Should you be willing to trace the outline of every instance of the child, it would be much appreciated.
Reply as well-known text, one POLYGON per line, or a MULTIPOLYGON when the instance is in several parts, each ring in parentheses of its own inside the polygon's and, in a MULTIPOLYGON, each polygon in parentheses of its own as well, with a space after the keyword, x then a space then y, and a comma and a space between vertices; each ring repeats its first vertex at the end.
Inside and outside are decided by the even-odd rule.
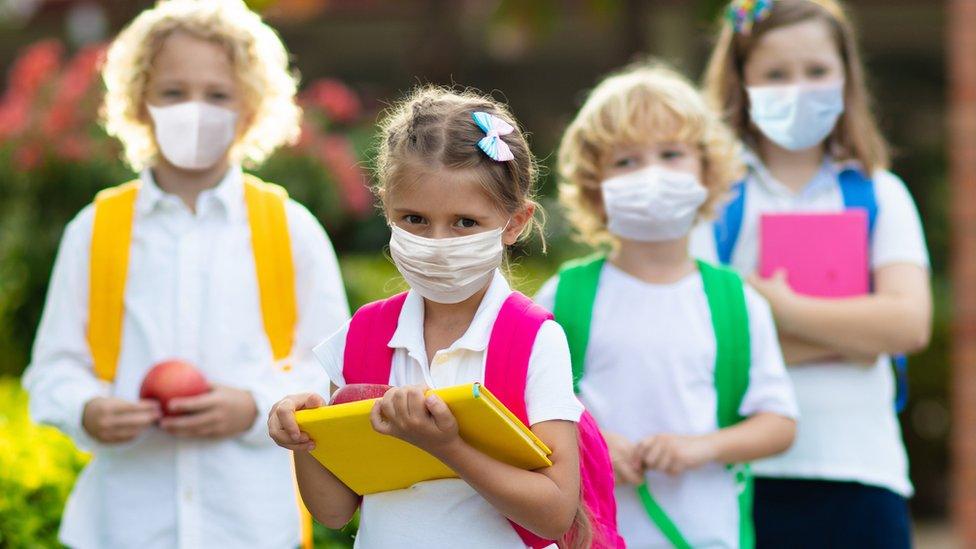
MULTIPOLYGON (((446 405, 435 396, 424 398, 424 389, 484 381, 492 376, 485 363, 495 322, 513 293, 499 269, 505 249, 538 225, 533 219, 538 207, 532 198, 536 167, 525 137, 504 105, 472 93, 430 88, 418 90, 394 110, 384 123, 378 165, 379 193, 391 230, 390 251, 394 263, 411 288, 402 301, 395 332, 389 342, 393 357, 388 383, 394 386, 374 408, 373 425, 378 432, 394 435, 430 452, 457 472, 460 478, 419 483, 407 489, 364 496, 356 547, 416 547, 523 548, 527 545, 505 517, 547 540, 560 540, 573 524, 580 502, 577 426, 583 408, 572 393, 568 350, 563 332, 551 319, 541 324, 530 351, 523 395, 530 429, 553 451, 551 468, 526 472, 495 460, 467 445, 458 435, 456 422, 446 405)), ((306 452, 315 445, 334 441, 310 441, 296 425, 293 411, 325 405, 322 396, 300 393, 278 402, 269 419, 270 435, 283 447, 293 449, 300 489, 313 516, 334 529, 346 524, 360 504, 357 496, 306 452)), ((348 325, 315 350, 336 388, 345 385, 355 364, 345 363, 348 325)), ((587 540, 577 536, 576 545, 584 547, 587 540)))
POLYGON ((750 547, 749 471, 727 467, 777 453, 789 447, 794 434, 795 407, 767 304, 732 273, 692 260, 688 252, 688 234, 695 220, 710 213, 739 172, 734 138, 708 110, 697 92, 682 77, 664 68, 637 66, 605 79, 594 89, 564 135, 559 151, 560 195, 579 234, 592 245, 610 244, 613 252, 569 264, 540 290, 537 302, 553 309, 569 338, 579 395, 602 427, 609 446, 617 480, 618 522, 628 547, 750 547))
POLYGON ((281 189, 242 173, 239 162, 258 163, 279 146, 297 136, 300 112, 294 101, 296 82, 288 71, 286 50, 274 32, 238 0, 171 0, 142 13, 114 40, 104 68, 106 128, 122 142, 130 166, 141 171, 138 181, 105 191, 68 225, 60 248, 31 364, 24 377, 33 419, 59 427, 94 456, 79 478, 64 512, 60 541, 76 548, 183 547, 295 547, 299 541, 299 514, 289 458, 267 436, 264 418, 273 402, 301 387, 327 383, 311 355, 312 344, 349 317, 332 245, 316 220, 281 189), (170 401, 169 409, 184 415, 162 418, 157 402, 139 399, 140 383, 151 366, 167 358, 182 358, 197 367, 214 387, 203 395, 170 401))
POLYGON ((917 210, 903 183, 888 170, 888 151, 869 108, 869 97, 851 23, 835 0, 778 0, 774 2, 734 2, 708 68, 707 87, 711 100, 750 149, 745 155, 749 171, 716 226, 701 226, 692 237, 692 253, 707 259, 718 259, 746 275, 755 274, 760 254, 758 220, 766 212, 837 212, 853 206, 869 210, 869 266, 873 292, 861 297, 828 300, 798 295, 788 287, 783 271, 769 279, 750 278, 750 282, 770 302, 803 418, 794 447, 783 455, 757 464, 756 513, 758 541, 764 547, 907 547, 911 545, 907 498, 911 493, 907 460, 894 407, 894 380, 888 356, 925 348, 929 337, 931 310, 927 252, 917 210))

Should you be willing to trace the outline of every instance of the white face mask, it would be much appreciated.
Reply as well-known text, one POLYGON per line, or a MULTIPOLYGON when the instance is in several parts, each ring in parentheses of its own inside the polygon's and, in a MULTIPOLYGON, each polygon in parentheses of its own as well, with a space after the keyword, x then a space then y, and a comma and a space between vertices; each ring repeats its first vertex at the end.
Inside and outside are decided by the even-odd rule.
POLYGON ((501 238, 505 227, 461 237, 433 239, 415 235, 395 225, 391 225, 390 251, 394 263, 411 288, 425 298, 438 303, 453 304, 466 300, 488 284, 502 261, 504 248, 501 238))
POLYGON ((190 170, 199 170, 209 168, 215 165, 227 151, 234 139, 236 131, 237 113, 231 110, 201 102, 184 102, 175 105, 160 107, 146 105, 154 123, 156 140, 164 157, 175 166, 190 170))
POLYGON ((747 87, 750 103, 750 118, 765 136, 785 149, 797 151, 810 148, 819 144, 830 135, 844 109, 844 83, 842 80, 825 85, 800 85, 747 87))
POLYGON ((608 230, 619 237, 632 240, 648 242, 672 240, 685 236, 694 224, 699 208, 707 198, 708 192, 694 175, 665 169, 656 166, 652 166, 605 180, 600 187, 608 219, 608 230))

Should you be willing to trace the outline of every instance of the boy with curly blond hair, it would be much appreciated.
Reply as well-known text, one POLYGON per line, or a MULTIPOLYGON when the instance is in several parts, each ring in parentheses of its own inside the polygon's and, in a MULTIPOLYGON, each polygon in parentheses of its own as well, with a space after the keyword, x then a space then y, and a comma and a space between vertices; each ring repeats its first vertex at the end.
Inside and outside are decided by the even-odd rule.
POLYGON ((271 405, 283 396, 310 387, 329 387, 323 371, 312 362, 311 347, 338 328, 349 316, 336 258, 326 233, 306 209, 288 198, 284 189, 243 173, 241 165, 258 165, 277 148, 298 138, 301 112, 295 102, 296 80, 288 67, 288 55, 278 36, 239 0, 167 0, 141 14, 115 38, 102 71, 106 89, 103 112, 106 130, 121 141, 129 165, 140 173, 137 180, 105 190, 67 226, 59 251, 31 363, 24 377, 34 420, 58 427, 93 455, 68 500, 60 533, 61 542, 74 548, 153 547, 293 547, 310 539, 297 498, 289 456, 276 448, 266 433, 265 418, 271 405), (161 404, 141 397, 140 385, 152 365, 174 357, 190 364, 208 380, 210 391, 161 404))

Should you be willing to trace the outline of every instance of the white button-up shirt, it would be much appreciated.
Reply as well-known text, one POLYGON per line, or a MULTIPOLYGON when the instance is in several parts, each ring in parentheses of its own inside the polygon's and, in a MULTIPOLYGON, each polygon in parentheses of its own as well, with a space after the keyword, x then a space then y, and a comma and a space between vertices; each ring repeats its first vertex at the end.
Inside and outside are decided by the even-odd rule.
POLYGON ((143 185, 137 197, 124 306, 122 344, 115 381, 110 384, 95 378, 87 338, 90 247, 94 209, 89 205, 68 225, 61 243, 30 365, 22 381, 29 392, 32 419, 58 427, 94 456, 77 481, 66 507, 59 536, 63 544, 80 548, 295 547, 299 539, 297 504, 289 453, 275 446, 267 434, 266 417, 272 404, 286 394, 308 390, 325 391, 329 382, 310 354, 312 346, 348 319, 348 308, 334 251, 323 229, 305 208, 289 200, 286 211, 296 275, 298 323, 290 371, 276 367, 264 328, 240 168, 233 168, 216 187, 199 194, 194 214, 178 197, 162 192, 148 170, 141 175, 143 185), (212 383, 249 390, 259 411, 251 429, 236 437, 218 440, 176 438, 154 427, 130 443, 118 445, 99 444, 81 427, 84 404, 98 396, 111 396, 135 401, 145 373, 156 363, 175 356, 194 363, 212 383))

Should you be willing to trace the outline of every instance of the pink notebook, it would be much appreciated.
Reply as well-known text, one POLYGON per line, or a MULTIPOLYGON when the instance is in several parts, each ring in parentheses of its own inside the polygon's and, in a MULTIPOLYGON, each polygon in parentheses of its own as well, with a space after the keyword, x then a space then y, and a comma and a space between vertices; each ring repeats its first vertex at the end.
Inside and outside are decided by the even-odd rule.
POLYGON ((787 269, 789 285, 797 292, 806 295, 821 297, 844 297, 868 294, 869 290, 868 245, 868 220, 865 210, 855 209, 839 213, 765 214, 760 219, 760 275, 765 278, 771 276, 779 269, 787 269))

